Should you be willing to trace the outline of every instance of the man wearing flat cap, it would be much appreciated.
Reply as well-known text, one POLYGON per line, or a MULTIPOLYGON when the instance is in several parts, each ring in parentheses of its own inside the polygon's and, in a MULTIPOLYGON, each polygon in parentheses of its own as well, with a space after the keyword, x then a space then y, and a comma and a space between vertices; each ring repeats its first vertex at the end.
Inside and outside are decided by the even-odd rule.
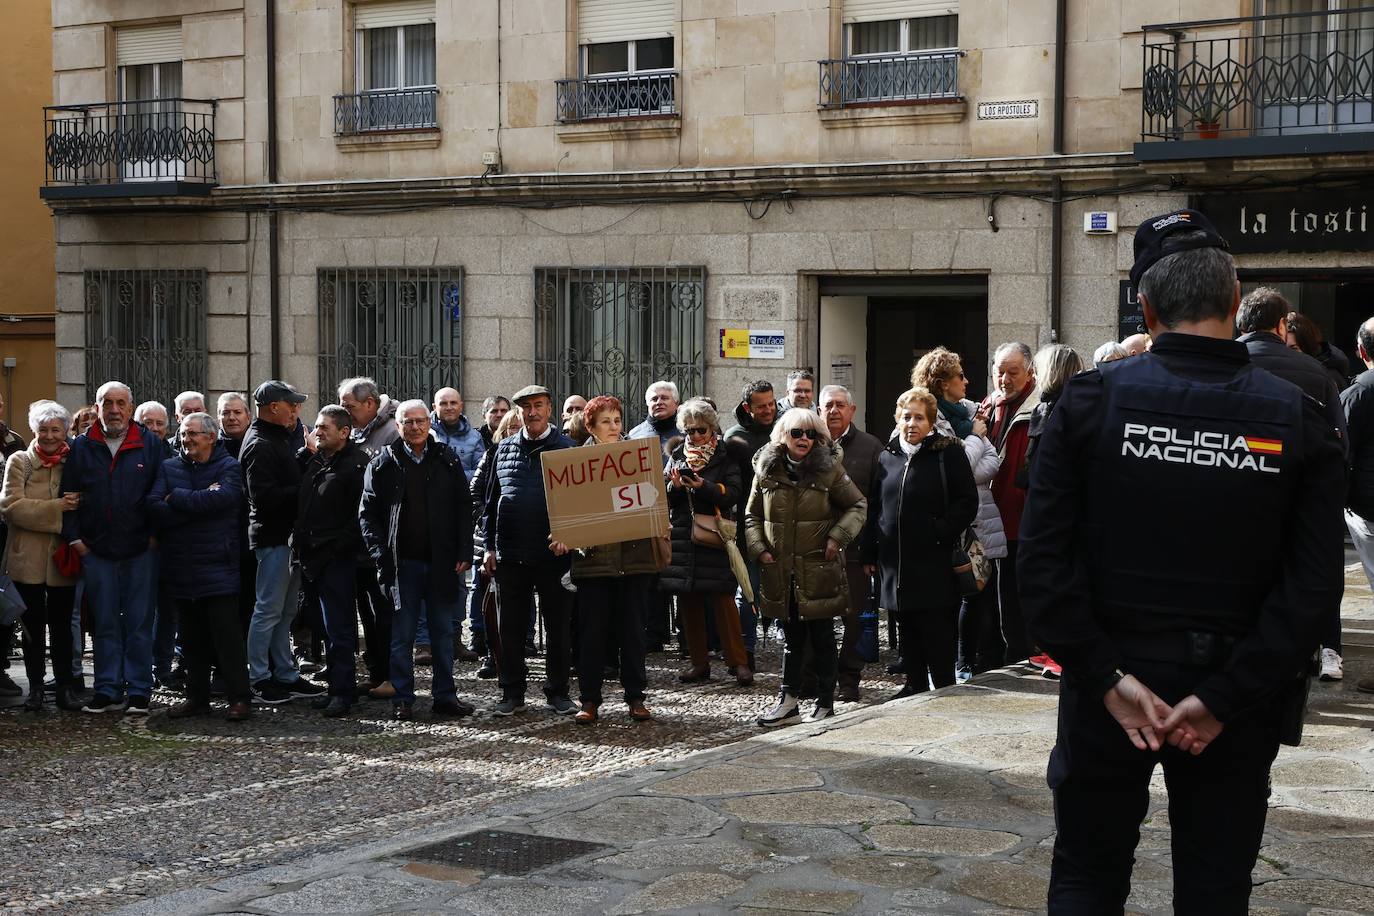
POLYGON ((1048 768, 1057 825, 1048 903, 1050 914, 1123 912, 1154 766, 1162 764, 1170 798, 1175 913, 1245 913, 1265 820, 1271 766, 1281 741, 1297 740, 1308 667, 1330 606, 1342 590, 1343 452, 1318 406, 1296 386, 1254 366, 1245 345, 1232 339, 1240 292, 1228 246, 1201 212, 1181 210, 1147 219, 1136 232, 1131 277, 1154 346, 1145 354, 1099 366, 1068 381, 1032 465, 1018 561, 1023 607, 1032 639, 1063 665, 1058 735, 1048 768), (1123 519, 1118 506, 1145 496, 1152 511, 1123 519))
POLYGON ((485 543, 484 570, 498 585, 498 623, 501 649, 500 670, 501 700, 492 712, 503 717, 523 712, 527 673, 524 651, 529 609, 536 592, 545 624, 546 678, 544 690, 548 707, 562 715, 577 711, 568 694, 569 654, 568 594, 561 581, 570 568, 570 557, 555 555, 551 549, 550 528, 542 476, 542 453, 575 446, 551 421, 553 406, 551 391, 540 385, 530 385, 517 392, 512 400, 522 409, 524 425, 520 433, 503 439, 491 457, 492 474, 489 488, 475 495, 476 513, 482 516, 485 543))
POLYGON ((302 469, 296 457, 297 447, 295 440, 300 406, 308 397, 284 381, 270 380, 259 385, 254 394, 258 414, 245 436, 240 456, 249 504, 249 544, 257 560, 255 604, 247 635, 247 659, 254 703, 279 704, 296 697, 315 697, 326 691, 300 677, 291 649, 290 632, 296 613, 301 569, 293 563, 289 540, 295 525, 302 469))

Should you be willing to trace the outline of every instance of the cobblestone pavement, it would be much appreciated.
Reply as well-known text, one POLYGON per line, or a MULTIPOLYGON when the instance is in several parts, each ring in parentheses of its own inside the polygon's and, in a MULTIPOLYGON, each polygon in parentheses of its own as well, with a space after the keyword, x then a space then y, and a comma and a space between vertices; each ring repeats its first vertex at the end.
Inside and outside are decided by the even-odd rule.
MULTIPOLYGON (((831 722, 759 735, 749 720, 778 683, 774 674, 748 692, 724 686, 669 688, 670 660, 654 656, 654 724, 634 727, 612 703, 610 716, 590 730, 536 711, 516 721, 484 717, 467 724, 389 723, 371 711, 328 725, 301 708, 269 711, 242 732, 206 720, 186 729, 154 714, 146 723, 64 715, 46 728, 12 712, 0 718, 7 750, 0 765, 9 802, 0 814, 0 901, 17 910, 89 912, 127 903, 129 913, 418 913, 863 912, 989 913, 1042 908, 1054 824, 1043 769, 1053 736, 1056 685, 1016 669, 982 676, 976 684, 869 708, 853 705, 831 722), (436 853, 423 847, 458 837, 462 843, 436 853)), ((1374 913, 1374 731, 1374 698, 1354 692, 1354 679, 1374 673, 1374 628, 1369 591, 1356 569, 1347 576, 1347 681, 1316 686, 1303 747, 1283 749, 1274 771, 1275 790, 1252 910, 1259 913, 1374 913)), ((1143 914, 1169 911, 1168 823, 1162 783, 1155 783, 1130 908, 1143 914)), ((759 667, 776 672, 772 646, 759 667)))
MULTIPOLYGON (((606 682, 602 721, 594 727, 579 726, 545 708, 538 690, 543 664, 532 659, 528 713, 503 720, 484 713, 496 701, 496 682, 475 680, 476 664, 459 665, 459 694, 480 705, 477 718, 429 721, 427 695, 422 695, 412 723, 389 721, 389 702, 362 702, 343 720, 324 720, 301 699, 280 707, 256 707, 253 721, 230 725, 217 717, 172 721, 155 709, 179 701, 177 694, 155 692, 153 714, 146 719, 59 712, 50 705, 41 716, 21 712, 15 699, 0 715, 0 909, 89 912, 201 884, 254 868, 454 822, 531 791, 575 785, 739 740, 756 733, 752 719, 778 689, 780 642, 759 642, 760 673, 753 688, 739 689, 714 661, 715 681, 684 687, 674 677, 682 662, 674 653, 649 655, 649 703, 656 721, 636 724, 629 719, 614 682, 606 682)), ((900 686, 884 675, 866 682, 865 703, 878 702, 900 686)), ((22 683, 23 665, 15 658, 10 673, 22 683)), ((427 692, 427 671, 418 668, 421 690, 427 692)))

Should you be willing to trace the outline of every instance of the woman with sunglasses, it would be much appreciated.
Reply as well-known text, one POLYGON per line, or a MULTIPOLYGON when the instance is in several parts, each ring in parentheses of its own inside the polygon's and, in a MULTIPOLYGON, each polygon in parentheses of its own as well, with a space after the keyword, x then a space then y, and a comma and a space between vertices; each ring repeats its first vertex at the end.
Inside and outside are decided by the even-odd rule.
POLYGON ((728 454, 723 441, 717 434, 717 412, 703 399, 692 399, 679 406, 676 423, 686 437, 670 439, 666 447, 670 457, 666 470, 673 556, 668 567, 660 573, 660 590, 678 595, 678 606, 692 664, 680 672, 678 680, 687 683, 709 680, 710 670, 706 628, 707 608, 713 611, 721 647, 739 686, 753 685, 753 674, 749 668, 734 596, 737 582, 724 547, 701 543, 693 537, 694 523, 699 528, 698 537, 706 540, 717 515, 731 519, 741 491, 740 465, 728 454))
POLYGON ((899 615, 899 648, 905 663, 906 684, 896 698, 954 684, 957 623, 962 594, 952 565, 952 551, 962 533, 974 520, 979 502, 973 475, 959 439, 940 434, 935 427, 938 414, 936 398, 924 388, 912 388, 898 398, 895 415, 898 431, 881 455, 873 489, 873 508, 864 539, 864 569, 870 576, 881 571, 880 606, 899 615))
POLYGON ((750 557, 760 565, 759 612, 781 622, 785 641, 781 691, 778 703, 761 714, 757 721, 763 728, 794 724, 802 719, 798 701, 806 649, 809 644, 818 680, 818 699, 806 722, 815 722, 832 716, 838 663, 833 618, 846 614, 850 606, 843 556, 844 548, 861 535, 868 504, 841 464, 841 450, 833 443, 823 419, 811 409, 792 408, 774 425, 769 443, 753 457, 755 477, 747 505, 745 524, 750 557))
MULTIPOLYGON (((959 355, 939 346, 923 356, 911 371, 912 388, 925 388, 937 399, 936 432, 961 440, 977 488, 979 503, 973 527, 989 560, 1007 557, 1007 543, 1000 514, 991 491, 991 483, 1001 466, 998 451, 988 437, 988 425, 974 402, 966 398, 967 381, 959 355)), ((962 681, 1002 664, 1005 647, 1000 630, 995 571, 984 589, 975 596, 964 599, 959 610, 956 666, 956 678, 962 681)))

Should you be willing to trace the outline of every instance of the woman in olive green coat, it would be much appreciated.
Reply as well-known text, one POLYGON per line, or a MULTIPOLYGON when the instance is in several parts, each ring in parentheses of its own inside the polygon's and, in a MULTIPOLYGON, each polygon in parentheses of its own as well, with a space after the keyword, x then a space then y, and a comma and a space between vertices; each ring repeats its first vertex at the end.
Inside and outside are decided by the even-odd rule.
POLYGON ((798 703, 804 648, 810 643, 820 687, 816 706, 805 721, 814 722, 832 716, 837 667, 833 619, 848 612, 849 600, 843 550, 860 536, 866 517, 866 500, 842 467, 840 449, 832 441, 823 420, 812 411, 796 407, 786 412, 773 428, 770 442, 754 458, 755 478, 747 505, 745 524, 750 558, 760 564, 759 613, 781 621, 785 639, 781 695, 778 704, 761 714, 757 723, 765 728, 793 724, 801 719, 798 703))

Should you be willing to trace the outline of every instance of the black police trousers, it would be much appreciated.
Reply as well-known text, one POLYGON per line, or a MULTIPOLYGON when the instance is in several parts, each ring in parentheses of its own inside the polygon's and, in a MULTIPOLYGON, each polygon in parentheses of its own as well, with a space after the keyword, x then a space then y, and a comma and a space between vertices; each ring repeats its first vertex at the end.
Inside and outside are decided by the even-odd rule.
MULTIPOLYGON (((1270 791, 1270 768, 1280 746, 1276 713, 1244 713, 1227 723, 1221 735, 1198 757, 1164 746, 1159 753, 1136 750, 1097 694, 1079 689, 1067 675, 1061 691, 1057 740, 1048 768, 1057 828, 1048 901, 1050 915, 1123 913, 1142 822, 1150 809, 1149 783, 1156 764, 1162 764, 1167 788, 1176 914, 1246 914, 1251 890, 1251 873, 1261 842, 1270 791)), ((1201 669, 1161 663, 1129 662, 1128 669, 1167 703, 1176 704, 1210 673, 1201 669)))

